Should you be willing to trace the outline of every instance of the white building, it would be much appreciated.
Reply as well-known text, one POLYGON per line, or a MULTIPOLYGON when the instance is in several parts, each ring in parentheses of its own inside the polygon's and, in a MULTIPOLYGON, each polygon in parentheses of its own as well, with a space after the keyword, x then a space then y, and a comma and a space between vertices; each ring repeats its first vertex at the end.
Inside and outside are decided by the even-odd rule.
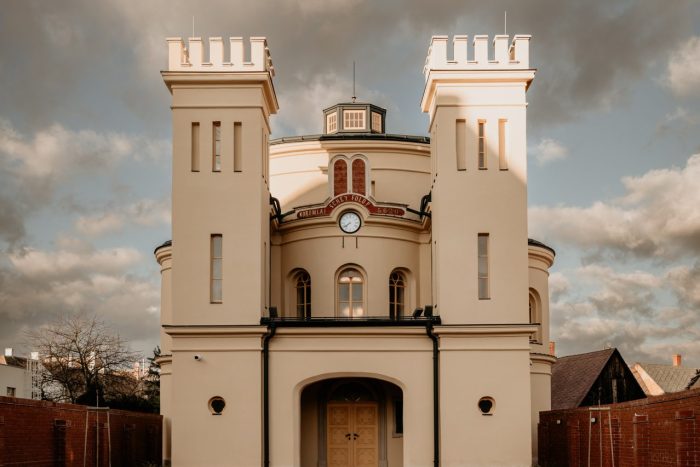
POLYGON ((4 354, 0 358, 0 395, 12 397, 36 399, 40 399, 40 394, 38 380, 38 354, 32 353, 31 358, 27 358, 16 356, 12 348, 5 348, 4 354))
POLYGON ((176 466, 243 466, 530 466, 535 458, 538 411, 550 409, 551 356, 546 353, 549 336, 548 271, 555 257, 552 249, 527 237, 526 93, 536 73, 529 63, 529 36, 496 35, 490 51, 487 36, 475 36, 468 52, 468 36, 455 36, 449 55, 447 36, 433 36, 427 54, 421 110, 429 115, 428 136, 386 134, 386 110, 368 103, 344 102, 319 112, 323 134, 269 140, 271 115, 278 110, 272 63, 265 38, 252 38, 247 51, 241 38, 210 38, 207 57, 200 38, 168 39, 169 63, 162 75, 172 96, 173 134, 173 239, 154 251, 162 271, 161 406, 165 421, 164 456, 176 466))

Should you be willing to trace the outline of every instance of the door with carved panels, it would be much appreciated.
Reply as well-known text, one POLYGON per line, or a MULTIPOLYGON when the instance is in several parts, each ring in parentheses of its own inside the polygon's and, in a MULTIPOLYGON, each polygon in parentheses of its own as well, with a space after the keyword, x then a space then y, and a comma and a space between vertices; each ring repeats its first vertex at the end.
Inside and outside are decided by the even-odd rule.
POLYGON ((327 407, 327 467, 378 467, 378 406, 376 402, 340 403, 330 402, 327 407))

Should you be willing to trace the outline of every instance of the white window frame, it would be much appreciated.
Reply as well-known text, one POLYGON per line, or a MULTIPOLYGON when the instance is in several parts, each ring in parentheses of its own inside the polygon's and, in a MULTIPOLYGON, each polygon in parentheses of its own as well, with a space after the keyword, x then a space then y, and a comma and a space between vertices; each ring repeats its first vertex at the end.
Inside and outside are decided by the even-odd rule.
POLYGON ((382 131, 382 117, 380 113, 376 112, 371 112, 371 130, 374 132, 381 133, 382 131))
POLYGON ((487 149, 486 126, 486 120, 480 119, 477 125, 477 144, 478 162, 477 160, 479 170, 487 170, 487 149))
POLYGON ((367 316, 366 301, 365 302, 366 292, 365 287, 366 281, 364 273, 357 266, 348 266, 340 269, 336 278, 336 316, 344 318, 358 318, 367 316), (352 270, 358 274, 354 277, 359 277, 359 281, 350 280, 348 288, 348 300, 341 300, 341 287, 346 283, 343 280, 344 274, 351 272, 352 270), (359 287, 361 292, 361 297, 359 301, 353 300, 353 291, 355 287, 359 287), (354 315, 352 306, 357 304, 361 305, 361 313, 354 315), (342 315, 342 304, 348 303, 348 316, 342 315))
POLYGON ((338 130, 338 118, 337 112, 333 112, 326 115, 326 132, 330 134, 331 133, 336 133, 338 130))
POLYGON ((359 110, 351 109, 343 110, 343 130, 366 130, 366 124, 365 120, 366 114, 366 110, 363 109, 359 110))
POLYGON ((221 164, 222 166, 221 155, 222 140, 221 129, 221 121, 214 121, 212 127, 212 172, 221 172, 221 164))

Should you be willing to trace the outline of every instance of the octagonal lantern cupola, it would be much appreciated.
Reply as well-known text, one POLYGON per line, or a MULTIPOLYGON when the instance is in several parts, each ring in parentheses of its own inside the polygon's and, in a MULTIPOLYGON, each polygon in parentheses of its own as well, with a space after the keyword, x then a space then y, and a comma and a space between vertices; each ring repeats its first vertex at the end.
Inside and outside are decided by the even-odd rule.
POLYGON ((382 134, 385 133, 385 124, 386 110, 375 105, 367 103, 352 102, 350 103, 339 103, 324 110, 324 134, 330 135, 335 134, 378 133, 382 134))

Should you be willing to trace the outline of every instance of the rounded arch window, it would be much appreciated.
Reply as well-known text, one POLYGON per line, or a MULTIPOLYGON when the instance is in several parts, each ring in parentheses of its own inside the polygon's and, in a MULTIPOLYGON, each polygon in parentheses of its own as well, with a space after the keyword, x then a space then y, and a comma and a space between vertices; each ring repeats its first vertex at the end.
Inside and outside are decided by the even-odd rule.
POLYGON ((399 319, 404 315, 406 294, 406 275, 401 271, 392 271, 389 280, 389 314, 392 319, 399 319))
POLYGON ((364 160, 357 157, 352 160, 352 192, 357 193, 362 195, 366 195, 366 165, 364 160))
POLYGON ((348 183, 347 176, 348 169, 347 165, 348 165, 345 159, 341 158, 334 161, 333 166, 333 196, 337 196, 343 194, 347 192, 347 187, 348 183))
POLYGON ((339 317, 350 318, 361 317, 365 315, 364 298, 364 279, 360 271, 354 268, 346 268, 338 275, 337 290, 337 308, 339 317))
POLYGON ((294 279, 296 298, 296 313, 299 318, 311 318, 311 279, 309 273, 304 270, 300 270, 295 274, 294 279))
POLYGON ((210 399, 208 403, 209 408, 213 416, 214 415, 221 415, 226 405, 225 400, 219 396, 215 396, 210 399))
POLYGON ((542 339, 542 331, 541 326, 542 318, 541 305, 538 293, 534 289, 530 289, 529 294, 529 302, 528 306, 529 310, 529 323, 537 325, 537 331, 533 334, 531 338, 531 342, 541 343, 542 339))

